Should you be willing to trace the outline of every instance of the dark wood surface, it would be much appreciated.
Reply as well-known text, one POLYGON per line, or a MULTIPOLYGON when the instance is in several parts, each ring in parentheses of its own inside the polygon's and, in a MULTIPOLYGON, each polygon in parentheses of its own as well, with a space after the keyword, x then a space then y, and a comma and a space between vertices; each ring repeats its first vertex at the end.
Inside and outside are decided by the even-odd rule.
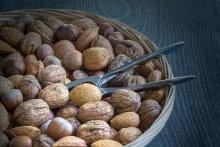
POLYGON ((119 20, 127 24, 146 35, 160 47, 178 41, 186 41, 186 46, 181 50, 167 56, 173 70, 175 76, 190 74, 195 74, 198 78, 192 82, 177 86, 176 101, 171 117, 162 131, 149 145, 149 147, 198 147, 220 147, 220 88, 220 4, 220 0, 125 0, 108 0, 110 1, 92 0, 89 1, 83 0, 2 0, 0 2, 0 12, 19 9, 48 8, 77 9, 91 12, 111 18, 119 20))

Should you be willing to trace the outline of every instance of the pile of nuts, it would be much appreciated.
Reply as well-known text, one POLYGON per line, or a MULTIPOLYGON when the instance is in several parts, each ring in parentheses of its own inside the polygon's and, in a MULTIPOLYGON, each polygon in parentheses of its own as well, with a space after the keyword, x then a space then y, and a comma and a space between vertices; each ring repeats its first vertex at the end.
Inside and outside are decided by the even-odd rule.
MULTIPOLYGON (((162 111, 162 107, 165 100, 165 88, 138 92, 123 89, 119 89, 109 96, 103 96, 98 87, 89 83, 85 83, 78 86, 69 91, 65 84, 75 80, 94 75, 101 76, 108 72, 142 56, 147 53, 143 47, 138 43, 126 37, 109 23, 103 22, 96 22, 90 19, 78 19, 71 22, 65 23, 61 20, 51 16, 45 16, 37 19, 29 15, 21 15, 13 21, 7 22, 1 22, 0 27, 0 116, 0 146, 20 147, 21 146, 29 147, 33 146, 36 147, 40 146, 47 147, 51 146, 110 147, 120 147, 129 143, 137 139, 145 130, 149 128, 162 111)), ((107 84, 110 86, 133 86, 163 79, 163 67, 158 59, 153 59, 119 75, 107 84)))

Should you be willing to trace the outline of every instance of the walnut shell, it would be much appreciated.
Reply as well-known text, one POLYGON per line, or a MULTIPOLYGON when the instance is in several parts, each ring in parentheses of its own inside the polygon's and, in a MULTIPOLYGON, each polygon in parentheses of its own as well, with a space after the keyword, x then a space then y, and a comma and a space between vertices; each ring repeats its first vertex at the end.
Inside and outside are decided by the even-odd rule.
POLYGON ((63 59, 63 63, 65 68, 69 70, 75 70, 81 68, 81 67, 83 63, 82 59, 82 55, 81 52, 80 52, 76 50, 71 50, 73 51, 66 52, 63 59))
POLYGON ((58 108, 65 105, 69 99, 69 93, 68 88, 64 85, 60 83, 54 83, 56 84, 52 84, 47 86, 38 93, 38 97, 45 101, 48 105, 49 105, 50 109, 58 108))
POLYGON ((60 146, 66 146, 81 147, 87 147, 86 143, 83 139, 73 136, 68 136, 64 137, 60 139, 53 144, 53 147, 60 146))
POLYGON ((54 143, 55 141, 51 138, 45 134, 42 134, 37 137, 39 138, 34 139, 33 142, 33 147, 51 147, 54 143))
POLYGON ((123 128, 119 130, 118 134, 118 138, 120 142, 124 145, 128 144, 128 143, 132 142, 138 138, 142 133, 138 128, 133 127, 129 127, 127 128, 123 128))
POLYGON ((109 120, 110 120, 114 113, 114 110, 112 106, 108 103, 104 101, 95 101, 97 102, 93 102, 87 103, 83 105, 79 108, 78 114, 77 116, 81 122, 86 122, 92 120, 103 120, 107 122, 109 120))
MULTIPOLYGON (((111 71, 124 65, 125 64, 126 64, 132 61, 131 59, 123 54, 121 54, 117 56, 109 63, 108 70, 109 71, 111 71)), ((114 78, 114 79, 110 81, 110 84, 116 86, 121 86, 126 82, 129 77, 133 75, 133 70, 129 70, 125 72, 120 74, 114 78)))
POLYGON ((41 44, 42 43, 41 40, 41 36, 38 34, 34 32, 31 32, 27 33, 24 37, 24 38, 21 43, 21 47, 20 49, 21 53, 25 55, 25 56, 30 54, 34 54, 37 49, 41 44))
POLYGON ((116 113, 131 112, 137 112, 137 111, 139 108, 141 104, 141 100, 139 94, 131 90, 124 89, 120 89, 116 91, 110 96, 112 97, 106 100, 106 101, 110 103, 113 106, 116 113))
POLYGON ((0 132, 2 132, 8 128, 10 122, 9 121, 9 115, 7 111, 3 105, 2 104, 1 102, 0 104, 0 119, 1 117, 0 122, 0 132))
POLYGON ((8 147, 9 141, 8 137, 4 134, 6 133, 0 132, 0 141, 1 139, 0 146, 3 147, 8 147))
POLYGON ((58 116, 64 118, 75 117, 77 115, 78 111, 76 107, 72 105, 66 105, 62 107, 58 110, 57 115, 58 116))
POLYGON ((7 54, 16 52, 16 49, 12 47, 12 46, 5 42, 1 40, 0 41, 0 54, 7 54))
POLYGON ((90 102, 101 101, 102 95, 101 91, 95 86, 89 83, 85 83, 80 85, 79 85, 72 89, 70 93, 70 97, 74 104, 78 106, 80 106, 86 103, 90 102))
POLYGON ((0 96, 5 92, 10 89, 13 89, 14 88, 14 84, 8 79, 4 77, 0 76, 0 82, 1 80, 0 85, 0 96))
POLYGON ((161 106, 159 105, 157 101, 153 100, 149 100, 151 99, 143 101, 139 110, 138 109, 138 113, 140 117, 141 123, 140 122, 140 127, 143 131, 144 130, 150 127, 151 125, 156 119, 160 114, 161 110, 161 106))
POLYGON ((76 47, 76 49, 82 52, 83 51, 89 47, 91 42, 95 39, 98 35, 99 28, 98 27, 94 27, 89 29, 88 29, 82 32, 77 39, 75 43, 76 47))
POLYGON ((43 16, 39 19, 44 23, 55 32, 58 28, 64 24, 65 23, 61 20, 57 18, 52 16, 46 15, 47 16, 43 16))
POLYGON ((7 78, 11 81, 13 82, 11 83, 13 83, 15 88, 18 88, 20 84, 22 79, 24 76, 22 75, 14 75, 7 78))
POLYGON ((93 47, 95 48, 90 48, 85 50, 83 53, 83 63, 85 68, 89 70, 100 70, 106 67, 108 63, 110 56, 109 51, 107 49, 98 47, 93 47))
POLYGON ((122 128, 132 127, 136 127, 138 126, 140 122, 139 115, 137 113, 133 112, 126 112, 119 114, 114 117, 110 122, 112 127, 116 129, 117 130, 121 129, 122 128))
POLYGON ((40 129, 36 127, 30 126, 17 126, 19 127, 11 128, 5 131, 5 132, 9 138, 13 138, 17 136, 28 136, 32 139, 34 139, 38 137, 41 133, 40 129))
POLYGON ((123 145, 118 142, 117 142, 113 140, 107 139, 103 139, 105 140, 99 140, 91 144, 91 147, 123 147, 123 145))
POLYGON ((138 66, 135 70, 140 74, 147 78, 151 71, 152 72, 155 68, 155 66, 153 62, 152 61, 148 61, 150 62, 145 63, 142 65, 138 66))
POLYGON ((41 90, 41 86, 36 78, 32 75, 25 75, 22 79, 18 88, 20 89, 23 95, 24 100, 27 100, 35 98, 40 90, 41 90))
POLYGON ((52 55, 45 57, 43 61, 43 63, 45 67, 51 65, 62 65, 60 60, 56 57, 52 55))
POLYGON ((111 44, 110 43, 106 38, 100 35, 99 35, 95 38, 97 39, 94 39, 91 43, 91 47, 102 47, 108 49, 110 56, 110 61, 113 60, 115 55, 114 56, 114 51, 111 44))
POLYGON ((148 100, 149 99, 156 100, 159 104, 163 104, 162 103, 164 100, 165 89, 161 88, 162 89, 156 89, 147 91, 144 96, 143 99, 144 100, 148 100))
POLYGON ((32 22, 28 24, 27 28, 28 32, 34 32, 38 33, 41 37, 44 43, 50 43, 54 41, 54 34, 53 30, 42 22, 43 21, 37 20, 36 20, 32 21, 32 22))
POLYGON ((116 45, 115 49, 115 53, 116 55, 123 54, 129 57, 133 60, 138 58, 144 55, 145 53, 145 52, 141 45, 138 43, 134 41, 130 40, 121 40, 119 44, 116 45))
POLYGON ((84 124, 83 124, 78 128, 76 136, 81 138, 81 139, 85 140, 87 144, 90 144, 96 141, 103 139, 110 139, 114 138, 113 134, 112 133, 111 127, 105 121, 99 120, 91 120, 93 121, 89 121, 84 124))
POLYGON ((72 80, 78 80, 83 78, 88 77, 88 74, 85 72, 81 70, 76 70, 72 72, 71 77, 72 80))
POLYGON ((48 121, 49 119, 50 114, 50 110, 48 104, 42 100, 40 99, 32 99, 27 101, 26 101, 21 104, 15 109, 14 113, 14 117, 18 123, 18 124, 22 125, 39 126, 48 121))
POLYGON ((150 82, 158 81, 162 79, 162 75, 161 71, 157 70, 153 70, 153 72, 152 70, 148 76, 147 81, 150 82))
POLYGON ((88 29, 90 29, 97 26, 97 24, 91 19, 86 19, 88 18, 84 19, 78 19, 72 22, 71 24, 73 24, 80 28, 84 31, 88 29))
POLYGON ((1 33, 4 39, 11 45, 18 49, 19 48, 20 48, 21 41, 23 40, 24 36, 23 32, 22 32, 19 30, 15 28, 11 27, 4 27, 1 29, 1 33))
POLYGON ((26 74, 28 75, 32 75, 37 76, 39 71, 39 70, 44 68, 44 65, 42 61, 38 60, 37 59, 35 55, 29 55, 25 57, 24 61, 26 69, 24 70, 26 70, 26 74))
POLYGON ((44 86, 50 85, 54 83, 60 83, 64 84, 66 76, 66 72, 64 68, 62 66, 58 65, 50 65, 46 67, 45 68, 40 70, 38 74, 38 79, 40 83, 44 86))
POLYGON ((63 60, 65 53, 69 52, 76 49, 75 48, 75 47, 72 42, 71 42, 67 40, 62 40, 57 42, 53 45, 53 47, 55 56, 59 58, 61 60, 63 60))

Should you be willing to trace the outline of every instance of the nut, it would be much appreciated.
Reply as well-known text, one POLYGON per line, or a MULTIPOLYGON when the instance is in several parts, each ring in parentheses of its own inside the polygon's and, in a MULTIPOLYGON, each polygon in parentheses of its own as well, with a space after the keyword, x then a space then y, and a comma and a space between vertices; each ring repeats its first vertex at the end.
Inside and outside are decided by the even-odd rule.
POLYGON ((18 136, 14 138, 10 141, 9 147, 32 147, 32 141, 30 137, 26 136, 18 136))
POLYGON ((32 75, 25 75, 22 79, 18 88, 19 88, 19 91, 20 89, 23 95, 24 100, 27 100, 35 98, 40 90, 41 90, 41 86, 36 78, 32 75))
POLYGON ((112 97, 106 100, 106 101, 110 103, 113 106, 116 113, 131 112, 137 112, 137 111, 139 108, 141 104, 141 100, 139 94, 131 90, 121 89, 120 89, 116 91, 110 96, 112 97))
POLYGON ((123 147, 123 145, 118 142, 117 142, 113 140, 107 139, 103 139, 105 140, 99 140, 91 144, 91 147, 123 147))
POLYGON ((76 116, 78 112, 77 108, 75 106, 71 105, 66 105, 62 107, 58 110, 57 115, 58 116, 63 118, 67 118, 76 116))
POLYGON ((41 133, 40 129, 36 127, 30 126, 17 126, 19 127, 11 128, 5 131, 5 133, 10 137, 8 138, 13 138, 17 136, 27 136, 31 138, 32 139, 34 139, 38 137, 41 133))
POLYGON ((120 114, 119 114, 114 117, 110 122, 112 127, 116 129, 117 130, 121 129, 122 128, 133 127, 137 127, 139 125, 140 121, 138 114, 134 112, 125 112, 120 114))
POLYGON ((152 70, 148 76, 147 81, 150 82, 158 81, 162 79, 162 75, 161 71, 157 70, 153 70, 153 72, 152 70))
POLYGON ((90 102, 101 101, 102 96, 101 92, 97 87, 93 85, 88 83, 84 83, 84 84, 79 85, 72 89, 70 93, 70 97, 74 104, 77 104, 75 105, 80 106, 86 103, 90 102))
POLYGON ((69 92, 66 86, 60 83, 54 83, 56 84, 52 84, 47 86, 38 93, 38 97, 42 99, 49 105, 50 109, 58 108, 65 105, 69 99, 69 92))
POLYGON ((107 49, 98 47, 93 47, 95 48, 90 48, 84 51, 83 54, 83 63, 85 68, 89 70, 94 70, 92 71, 100 70, 106 67, 108 63, 110 57, 109 52, 107 49))
POLYGON ((105 37, 107 37, 112 34, 115 30, 113 26, 110 24, 106 22, 103 22, 98 24, 99 28, 100 28, 99 33, 105 37))
POLYGON ((24 37, 24 38, 21 43, 21 47, 20 49, 21 53, 25 55, 25 56, 30 54, 34 54, 37 49, 41 44, 41 36, 38 34, 34 32, 31 32, 27 33, 24 37))
POLYGON ((91 120, 93 121, 89 121, 84 124, 83 124, 78 128, 76 136, 86 141, 87 144, 90 144, 96 141, 103 139, 112 139, 114 137, 112 133, 111 127, 105 121, 99 120, 91 120))
POLYGON ((78 80, 83 78, 88 77, 87 73, 83 72, 85 71, 80 70, 76 70, 72 72, 71 77, 72 80, 78 80))
POLYGON ((16 52, 16 49, 15 49, 7 43, 1 40, 0 41, 0 54, 7 54, 16 52))
POLYGON ((0 82, 1 80, 0 85, 0 96, 5 92, 10 89, 14 88, 14 84, 8 79, 4 77, 0 76, 0 82))
POLYGON ((147 100, 149 99, 156 100, 159 104, 163 104, 162 103, 164 100, 165 89, 161 89, 163 88, 160 89, 150 90, 146 92, 146 94, 144 96, 143 100, 147 100))
POLYGON ((97 38, 92 41, 91 46, 92 47, 102 47, 108 49, 110 57, 110 61, 114 59, 114 51, 111 44, 110 43, 106 38, 100 35, 98 35, 97 38))
POLYGON ((125 83, 124 82, 124 87, 136 86, 139 85, 146 84, 146 82, 145 78, 139 75, 134 75, 130 77, 129 77, 125 83))
POLYGON ((65 78, 64 84, 66 85, 67 84, 71 82, 72 81, 68 78, 65 78))
POLYGON ((39 138, 34 139, 33 142, 33 147, 50 147, 54 144, 54 140, 45 134, 41 134, 41 135, 37 137, 39 138))
POLYGON ((73 136, 68 136, 64 137, 60 139, 53 144, 53 147, 62 146, 66 146, 81 147, 87 147, 86 142, 80 138, 73 136))
POLYGON ((37 75, 39 71, 40 70, 44 68, 44 65, 42 61, 38 60, 37 59, 35 56, 36 55, 29 55, 25 57, 24 61, 26 69, 24 70, 26 70, 26 74, 28 75, 32 75, 37 76, 37 75))
POLYGON ((50 45, 46 44, 42 44, 42 45, 38 47, 36 54, 36 55, 38 58, 39 59, 43 61, 44 58, 51 55, 54 55, 54 53, 53 49, 50 45))
POLYGON ((93 20, 89 19, 85 18, 87 19, 78 19, 72 22, 72 24, 76 25, 78 27, 82 29, 80 30, 86 31, 84 30, 90 29, 97 26, 95 22, 93 20))
POLYGON ((44 86, 50 85, 54 83, 60 83, 64 84, 66 76, 66 72, 64 68, 62 66, 58 65, 50 65, 46 67, 45 68, 40 70, 38 74, 38 79, 40 83, 44 86))
POLYGON ((8 111, 13 111, 17 106, 23 102, 23 97, 21 91, 17 89, 11 89, 9 90, 4 93, 3 94, 1 99, 2 103, 8 111))
POLYGON ((34 22, 34 19, 31 15, 27 14, 22 14, 20 15, 15 19, 20 22, 21 22, 25 25, 26 25, 32 22, 33 20, 34 22))
POLYGON ((81 52, 80 52, 76 50, 72 50, 70 51, 65 53, 63 60, 64 67, 69 70, 74 70, 78 69, 82 66, 83 62, 82 60, 82 56, 81 52))
POLYGON ((143 131, 144 130, 150 127, 151 125, 156 119, 160 114, 161 110, 161 106, 159 105, 157 101, 153 100, 149 100, 151 99, 143 101, 139 110, 138 109, 138 113, 140 117, 141 123, 140 122, 140 127, 143 131))
POLYGON ((49 136, 56 140, 62 138, 66 136, 70 136, 72 134, 73 130, 73 128, 71 124, 66 120, 60 117, 55 117, 57 118, 54 118, 51 122, 48 127, 48 131, 47 131, 49 136))
POLYGON ((22 32, 19 30, 15 28, 11 27, 5 27, 1 29, 1 33, 3 37, 8 43, 16 48, 20 48, 21 41, 23 40, 24 36, 23 32, 22 32))
POLYGON ((62 65, 60 60, 56 57, 51 55, 52 56, 48 56, 44 58, 43 62, 45 67, 49 65, 62 65))
POLYGON ((48 120, 48 121, 40 126, 40 130, 42 134, 47 134, 49 124, 50 124, 52 120, 48 120))
POLYGON ((18 74, 23 74, 25 70, 25 65, 23 61, 15 60, 10 60, 4 65, 8 66, 4 69, 4 73, 8 76, 10 76, 18 74))
POLYGON ((9 141, 8 137, 2 132, 0 132, 0 141, 1 139, 0 146, 3 147, 8 147, 9 141))
POLYGON ((22 75, 14 75, 7 78, 11 81, 13 82, 11 83, 13 83, 15 88, 18 88, 22 79, 24 76, 22 75))
POLYGON ((95 101, 97 102, 93 102, 87 103, 83 105, 79 108, 78 117, 81 122, 86 122, 92 120, 103 120, 107 122, 109 120, 110 120, 114 113, 114 110, 112 106, 108 103, 104 101, 95 101))
POLYGON ((59 58, 61 60, 63 60, 63 58, 65 54, 66 53, 70 51, 75 50, 75 49, 74 45, 69 41, 67 40, 60 40, 62 41, 57 41, 59 42, 55 43, 53 47, 55 56, 59 58))
POLYGON ((106 73, 103 71, 97 71, 93 73, 92 76, 102 76, 106 73))
POLYGON ((2 132, 8 128, 9 124, 9 115, 7 111, 3 105, 2 104, 1 102, 0 105, 0 119, 1 117, 0 122, 0 132, 2 132))
POLYGON ((99 28, 98 27, 94 27, 89 29, 88 29, 82 32, 77 39, 75 43, 76 47, 76 49, 82 52, 83 51, 89 47, 91 42, 95 39, 98 35, 99 28))
POLYGON ((127 127, 129 128, 124 128, 120 129, 120 131, 118 133, 118 138, 120 142, 124 145, 128 144, 128 143, 132 142, 138 138, 142 133, 138 128, 132 127, 127 127))
POLYGON ((155 66, 153 62, 152 61, 148 61, 150 62, 145 63, 142 65, 138 66, 135 70, 140 74, 147 78, 151 71, 152 72, 155 68, 155 66))
POLYGON ((24 102, 17 107, 14 112, 14 117, 18 123, 18 124, 22 125, 39 126, 48 121, 49 120, 50 112, 49 105, 48 107, 47 103, 40 99, 32 99, 24 102))
POLYGON ((40 18, 43 23, 44 23, 55 32, 58 28, 64 24, 64 22, 57 18, 52 16, 46 15, 47 16, 43 16, 40 18))
POLYGON ((72 135, 74 135, 81 124, 78 120, 78 119, 74 117, 70 117, 65 119, 71 124, 73 128, 73 132, 72 135))

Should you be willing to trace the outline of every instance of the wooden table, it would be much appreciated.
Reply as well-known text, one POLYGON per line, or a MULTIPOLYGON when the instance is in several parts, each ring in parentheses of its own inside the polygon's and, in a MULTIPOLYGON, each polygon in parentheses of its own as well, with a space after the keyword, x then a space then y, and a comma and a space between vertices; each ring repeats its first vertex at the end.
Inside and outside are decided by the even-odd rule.
POLYGON ((171 116, 165 127, 162 131, 149 145, 149 147, 197 147, 195 146, 204 147, 220 147, 220 140, 220 67, 220 0, 131 0, 113 0, 109 1, 93 0, 88 1, 84 0, 15 0, 11 1, 7 0, 1 0, 0 12, 19 9, 46 8, 78 9, 91 12, 111 18, 120 20, 146 35, 154 41, 157 45, 161 47, 177 41, 186 41, 186 46, 181 50, 167 56, 173 70, 175 76, 190 74, 195 74, 197 79, 189 83, 177 86, 175 106, 171 116))

